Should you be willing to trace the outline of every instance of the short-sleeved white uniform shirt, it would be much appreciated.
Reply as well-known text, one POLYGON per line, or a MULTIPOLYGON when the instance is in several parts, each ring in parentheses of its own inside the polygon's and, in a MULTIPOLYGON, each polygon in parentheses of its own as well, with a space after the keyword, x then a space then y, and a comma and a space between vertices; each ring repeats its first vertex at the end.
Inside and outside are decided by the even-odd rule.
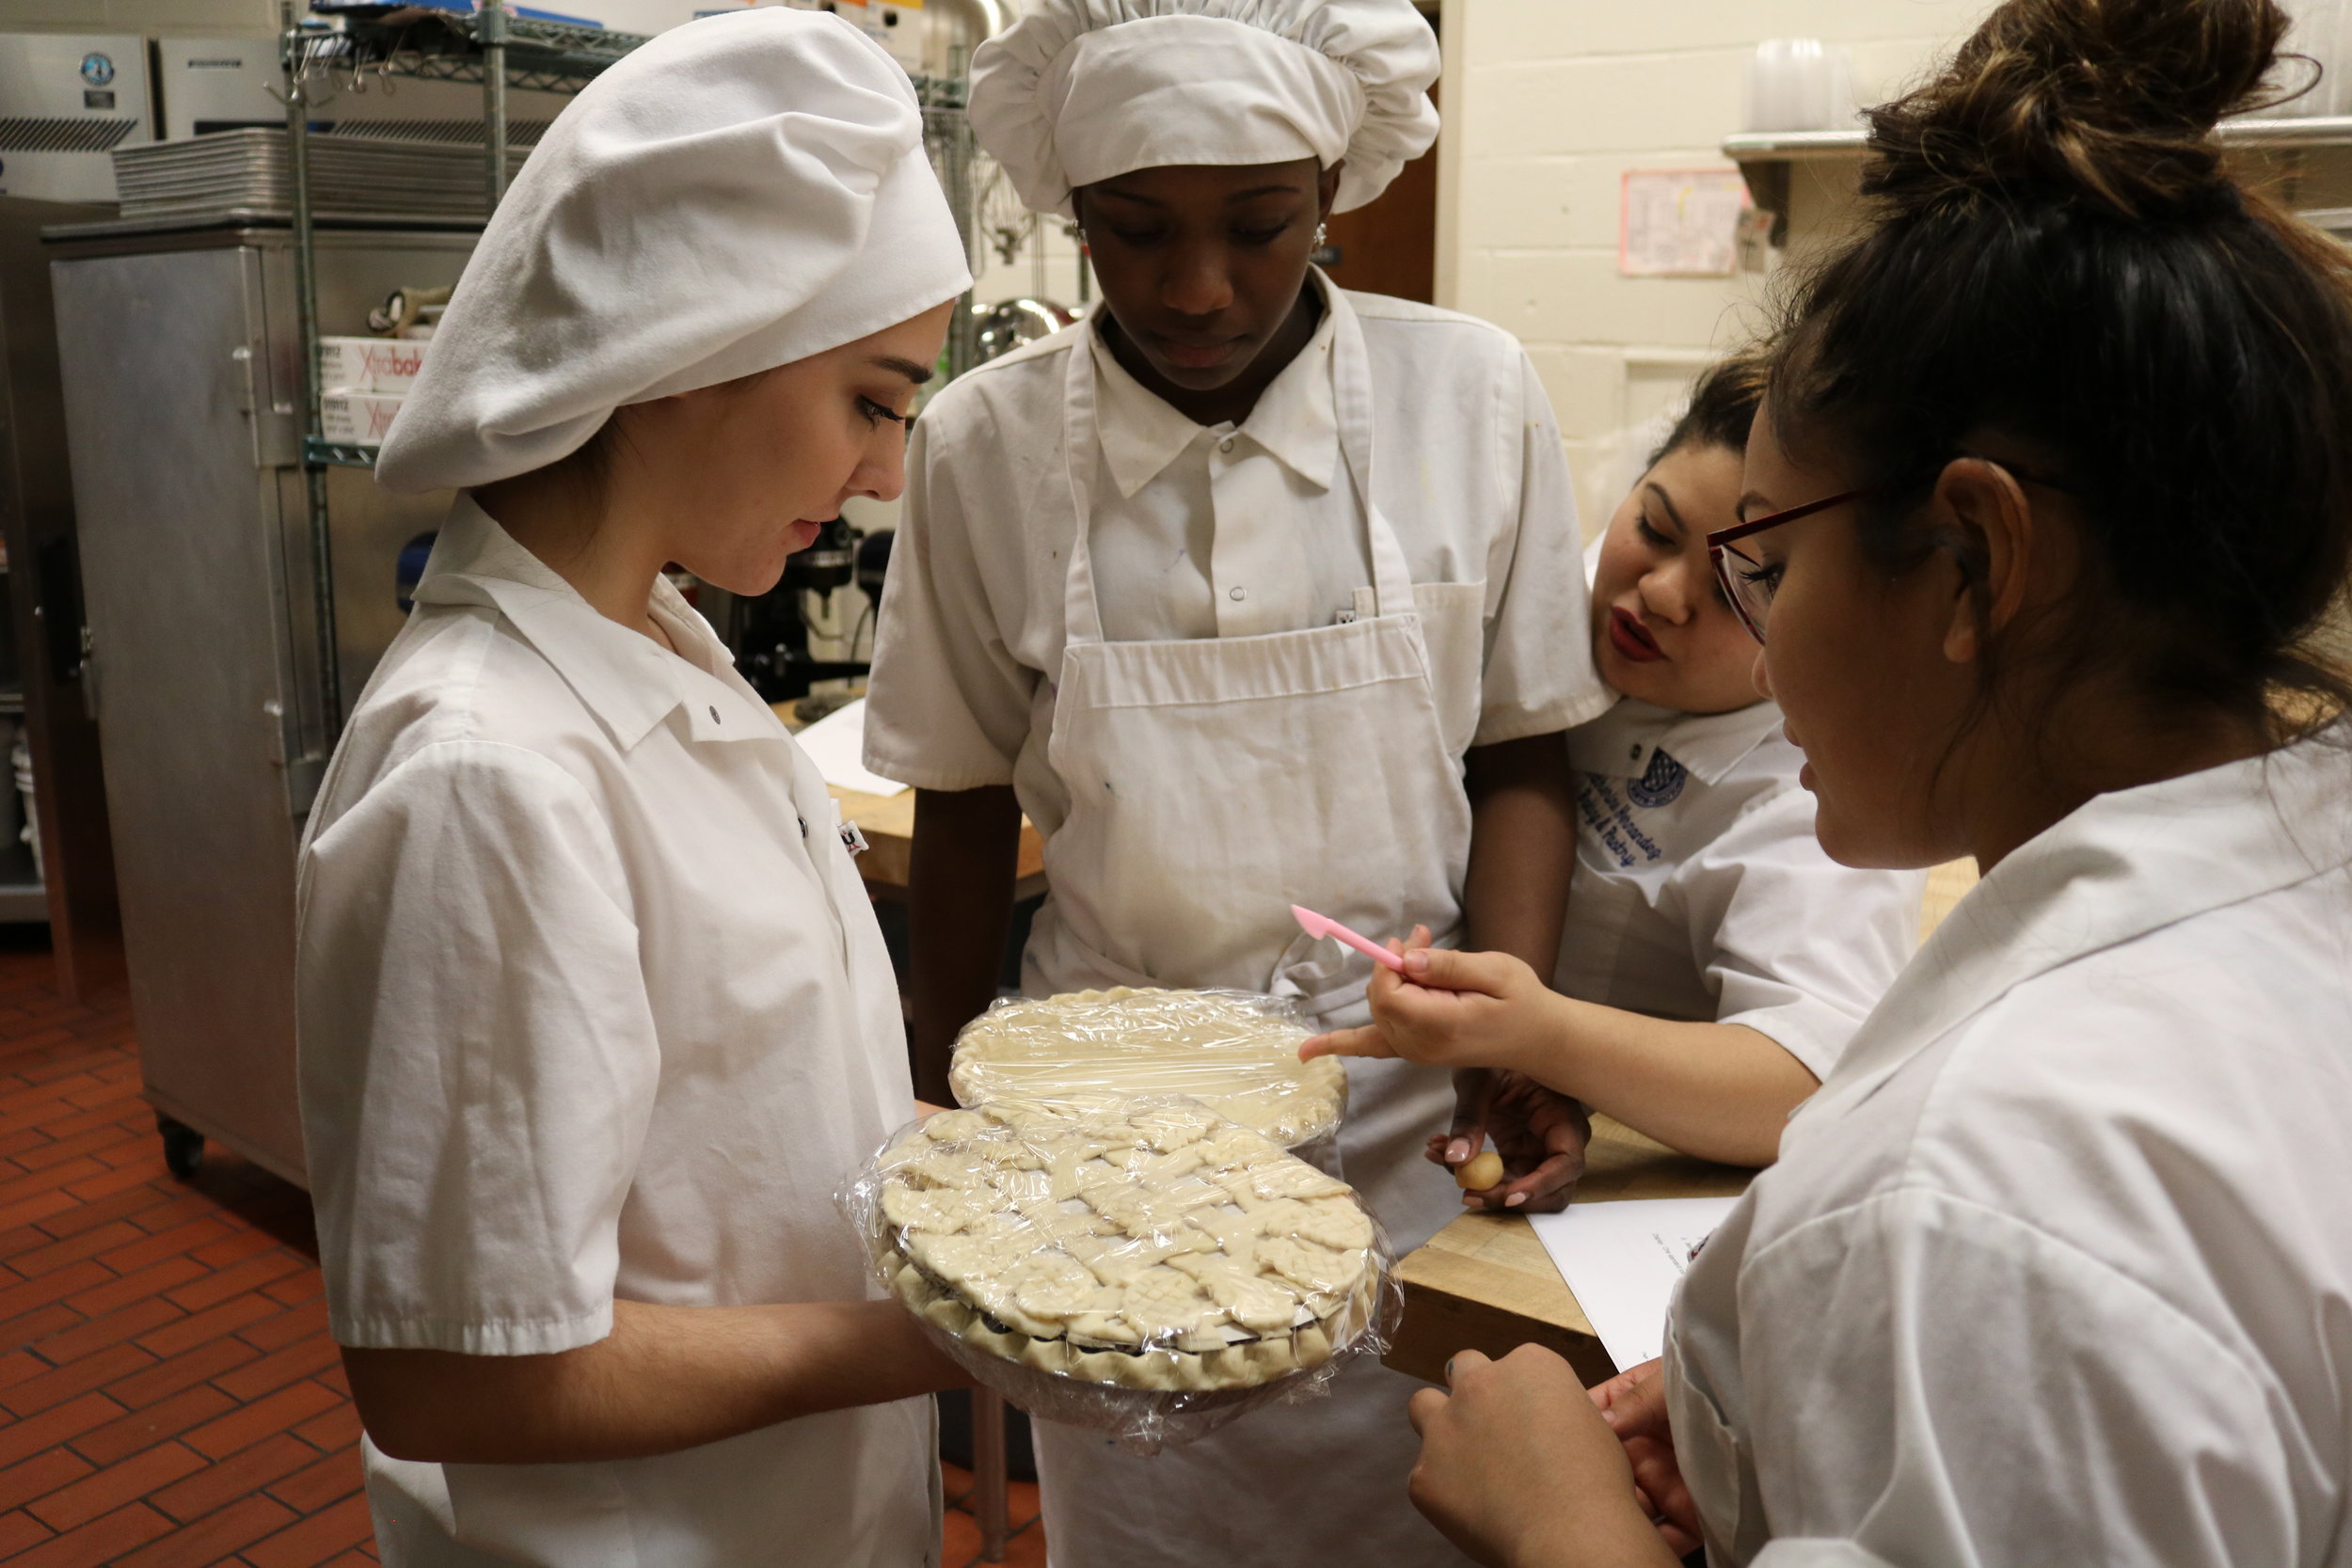
MULTIPOLYGON (((1134 381, 1086 321, 958 379, 924 410, 910 451, 907 511, 882 610, 866 731, 867 764, 888 777, 939 791, 1013 784, 1027 815, 1049 837, 1067 815, 1069 793, 1045 758, 1063 644, 1068 547, 1075 525, 1063 448, 1067 354, 1095 355, 1101 431, 1090 545, 1105 637, 1114 641, 1236 637, 1325 626, 1373 609, 1364 515, 1342 457, 1332 393, 1332 318, 1327 312, 1314 339, 1271 384, 1242 424, 1200 427, 1134 381)), ((1472 318, 1384 296, 1348 293, 1371 364, 1375 497, 1403 546, 1415 584, 1483 585, 1482 639, 1469 657, 1433 649, 1439 721, 1454 751, 1563 730, 1607 706, 1585 643, 1581 541, 1562 442, 1547 396, 1522 349, 1506 332, 1472 318)))
POLYGON ((1763 1172, 1683 1278, 1668 1340, 1667 1383, 1676 1450, 1706 1527, 1708 1561, 1729 1568, 2023 1568, 2088 1563, 2341 1568, 2352 1556, 2352 725, 2266 756, 2094 798, 1999 862, 1938 927, 1787 1130, 1777 1164, 1763 1172))
MULTIPOLYGON (((413 612, 352 715, 313 812, 300 866, 299 1016, 303 1116, 334 1335, 342 1344, 498 1355, 563 1352, 606 1336, 616 1299, 687 1307, 864 1299, 871 1293, 858 1245, 830 1201, 835 1187, 914 1111, 891 965, 816 768, 738 675, 709 627, 663 583, 652 610, 680 656, 606 618, 463 497, 441 532, 413 612)), ((928 1401, 818 1415, 673 1455, 609 1464, 436 1466, 367 1455, 380 1539, 389 1563, 898 1567, 937 1560, 936 1489, 928 1401)))
POLYGON ((1553 985, 1565 995, 1661 1018, 1743 1024, 1769 1036, 1821 1078, 1916 947, 1926 873, 1852 869, 1830 860, 1814 835, 1814 798, 1798 784, 1803 754, 1783 736, 1781 712, 1769 701, 1723 714, 1689 715, 1628 698, 1566 737, 1579 820, 1579 855, 1553 985))

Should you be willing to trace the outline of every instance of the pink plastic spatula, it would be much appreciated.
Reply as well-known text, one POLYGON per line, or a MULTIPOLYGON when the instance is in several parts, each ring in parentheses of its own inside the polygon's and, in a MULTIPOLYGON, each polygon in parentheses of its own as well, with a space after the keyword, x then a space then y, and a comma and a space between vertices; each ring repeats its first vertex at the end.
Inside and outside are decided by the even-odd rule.
POLYGON ((1347 944, 1399 974, 1405 973, 1405 963, 1401 957, 1342 924, 1297 905, 1293 904, 1290 911, 1307 934, 1317 939, 1330 938, 1347 944))

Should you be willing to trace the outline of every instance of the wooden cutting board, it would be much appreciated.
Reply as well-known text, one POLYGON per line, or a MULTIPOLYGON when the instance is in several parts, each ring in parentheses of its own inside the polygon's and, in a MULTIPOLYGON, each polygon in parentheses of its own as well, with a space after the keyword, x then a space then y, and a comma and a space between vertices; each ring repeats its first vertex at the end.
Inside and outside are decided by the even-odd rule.
MULTIPOLYGON (((1405 1316, 1384 1364, 1430 1382, 1443 1384, 1445 1361, 1460 1349, 1474 1349, 1497 1358, 1530 1341, 1544 1345, 1566 1358, 1589 1386, 1618 1371, 1526 1218, 1516 1214, 1467 1212, 1399 1262, 1397 1274, 1405 1293, 1405 1316)), ((1587 1169, 1574 1201, 1736 1196, 1744 1190, 1755 1172, 1687 1157, 1604 1117, 1595 1116, 1587 1169)), ((1432 1180, 1445 1180, 1434 1166, 1432 1180)))

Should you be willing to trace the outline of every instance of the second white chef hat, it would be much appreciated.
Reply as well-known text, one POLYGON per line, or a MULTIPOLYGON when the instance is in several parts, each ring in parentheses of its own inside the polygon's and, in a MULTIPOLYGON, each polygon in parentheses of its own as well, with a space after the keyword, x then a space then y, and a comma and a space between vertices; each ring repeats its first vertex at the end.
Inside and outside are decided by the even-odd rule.
POLYGON ((1438 117, 1426 93, 1440 69, 1437 38, 1408 0, 1047 0, 975 53, 969 111, 975 134, 1032 209, 1072 215, 1072 189, 1140 168, 1181 165, 1242 166, 1315 158, 1326 166, 1346 162, 1334 210, 1359 208, 1379 195, 1405 163, 1425 150, 1437 135, 1438 117))
POLYGON ((922 149, 922 116, 903 71, 853 26, 830 14, 766 7, 691 23, 657 37, 609 70, 564 109, 528 161, 485 232, 438 325, 425 367, 387 436, 375 470, 380 483, 400 492, 490 483, 555 462, 583 445, 618 407, 739 378, 853 341, 959 295, 971 283, 963 244, 922 149))

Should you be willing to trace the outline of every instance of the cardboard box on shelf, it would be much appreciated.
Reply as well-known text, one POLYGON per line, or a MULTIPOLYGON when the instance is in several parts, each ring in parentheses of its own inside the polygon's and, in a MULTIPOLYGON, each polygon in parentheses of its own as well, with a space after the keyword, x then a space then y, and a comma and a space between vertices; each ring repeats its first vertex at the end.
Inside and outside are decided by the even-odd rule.
POLYGON ((340 391, 403 394, 411 388, 421 368, 429 341, 367 337, 326 337, 320 341, 320 385, 340 391))
POLYGON ((322 434, 327 441, 347 445, 380 446, 404 400, 397 394, 340 388, 322 394, 322 434))

